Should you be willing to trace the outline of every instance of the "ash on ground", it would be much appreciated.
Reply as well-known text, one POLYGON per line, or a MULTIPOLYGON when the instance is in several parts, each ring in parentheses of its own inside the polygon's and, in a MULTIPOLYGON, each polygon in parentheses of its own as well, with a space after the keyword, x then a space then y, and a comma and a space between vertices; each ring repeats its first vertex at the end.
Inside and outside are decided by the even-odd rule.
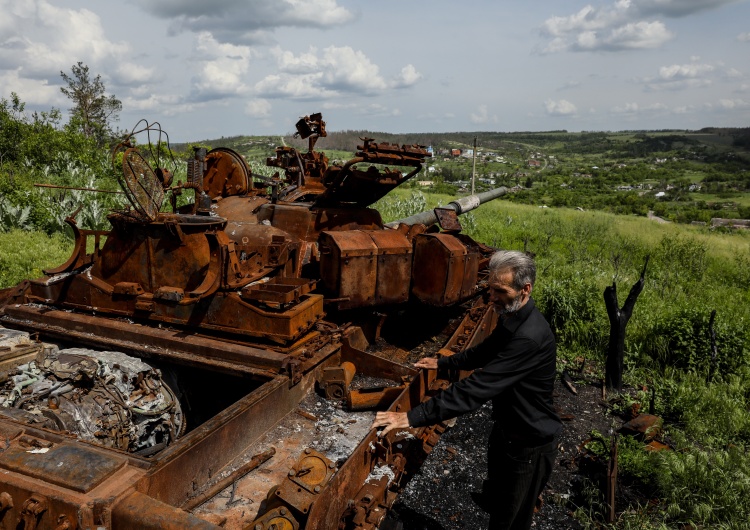
POLYGON ((400 386, 400 383, 390 379, 366 375, 357 373, 352 380, 350 386, 351 390, 361 390, 376 389, 400 386))
MULTIPOLYGON (((492 406, 488 403, 473 413, 460 417, 453 428, 447 430, 417 473, 412 477, 381 526, 381 530, 458 530, 487 528, 489 516, 474 503, 470 495, 472 491, 479 491, 486 476, 487 444, 492 425, 492 406)), ((601 387, 597 384, 581 384, 574 395, 558 381, 555 392, 555 405, 564 421, 555 468, 543 494, 543 505, 535 515, 532 528, 542 530, 557 530, 580 529, 581 525, 571 516, 575 508, 572 502, 581 479, 576 464, 580 445, 588 439, 592 431, 607 432, 613 420, 601 401, 601 387)))
POLYGON ((300 410, 317 418, 314 427, 316 434, 310 443, 310 447, 321 453, 334 462, 341 463, 350 457, 357 445, 367 436, 376 413, 370 411, 352 412, 344 410, 342 402, 323 398, 311 392, 300 404, 300 410))

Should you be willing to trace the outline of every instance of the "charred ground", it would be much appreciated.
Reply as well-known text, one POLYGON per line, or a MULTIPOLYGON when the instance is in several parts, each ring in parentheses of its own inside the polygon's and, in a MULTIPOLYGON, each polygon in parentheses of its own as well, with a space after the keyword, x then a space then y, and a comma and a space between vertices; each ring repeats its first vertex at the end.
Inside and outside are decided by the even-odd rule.
MULTIPOLYGON (((451 530, 485 528, 490 517, 471 500, 470 492, 479 490, 486 473, 486 448, 491 426, 491 405, 487 404, 478 410, 457 420, 454 427, 445 433, 423 466, 407 485, 382 527, 385 530, 451 530)), ((610 413, 611 407, 602 398, 601 383, 591 378, 578 379, 575 385, 576 395, 558 377, 554 397, 556 406, 564 422, 555 468, 543 496, 543 504, 534 519, 534 529, 555 530, 583 528, 573 515, 579 504, 584 482, 597 480, 597 469, 579 467, 580 460, 586 451, 583 446, 591 437, 592 431, 607 434, 612 427, 618 428, 624 420, 610 413)))

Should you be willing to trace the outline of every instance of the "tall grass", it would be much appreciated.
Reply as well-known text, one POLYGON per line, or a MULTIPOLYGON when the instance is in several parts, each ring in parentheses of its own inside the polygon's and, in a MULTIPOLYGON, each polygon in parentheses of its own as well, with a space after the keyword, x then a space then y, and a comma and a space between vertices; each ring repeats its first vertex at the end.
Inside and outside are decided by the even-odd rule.
POLYGON ((44 268, 50 268, 62 264, 70 257, 73 247, 73 242, 60 233, 49 235, 42 232, 32 232, 15 229, 0 234, 0 288, 8 287, 16 284, 25 279, 42 277, 44 268))

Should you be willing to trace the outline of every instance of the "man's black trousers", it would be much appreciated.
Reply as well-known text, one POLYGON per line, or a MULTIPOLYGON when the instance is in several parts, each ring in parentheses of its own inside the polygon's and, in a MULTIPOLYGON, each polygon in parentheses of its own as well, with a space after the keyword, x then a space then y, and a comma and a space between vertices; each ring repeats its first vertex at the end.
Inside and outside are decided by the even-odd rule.
POLYGON ((488 479, 484 484, 483 497, 491 503, 489 530, 528 530, 531 526, 535 505, 551 474, 557 452, 557 435, 551 440, 538 442, 511 439, 503 434, 497 422, 490 436, 488 451, 488 479))

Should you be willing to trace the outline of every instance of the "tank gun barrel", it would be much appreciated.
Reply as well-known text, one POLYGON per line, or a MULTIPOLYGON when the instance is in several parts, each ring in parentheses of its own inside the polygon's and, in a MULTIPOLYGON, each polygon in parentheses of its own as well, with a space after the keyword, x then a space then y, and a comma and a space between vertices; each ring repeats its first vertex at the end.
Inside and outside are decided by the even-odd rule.
MULTIPOLYGON (((489 191, 453 200, 443 208, 448 209, 453 209, 459 215, 472 210, 487 202, 491 201, 507 193, 508 189, 505 187, 500 187, 489 191)), ((410 225, 421 224, 429 226, 438 222, 437 216, 433 210, 428 210, 405 218, 388 223, 384 226, 394 228, 401 224, 410 225)))

